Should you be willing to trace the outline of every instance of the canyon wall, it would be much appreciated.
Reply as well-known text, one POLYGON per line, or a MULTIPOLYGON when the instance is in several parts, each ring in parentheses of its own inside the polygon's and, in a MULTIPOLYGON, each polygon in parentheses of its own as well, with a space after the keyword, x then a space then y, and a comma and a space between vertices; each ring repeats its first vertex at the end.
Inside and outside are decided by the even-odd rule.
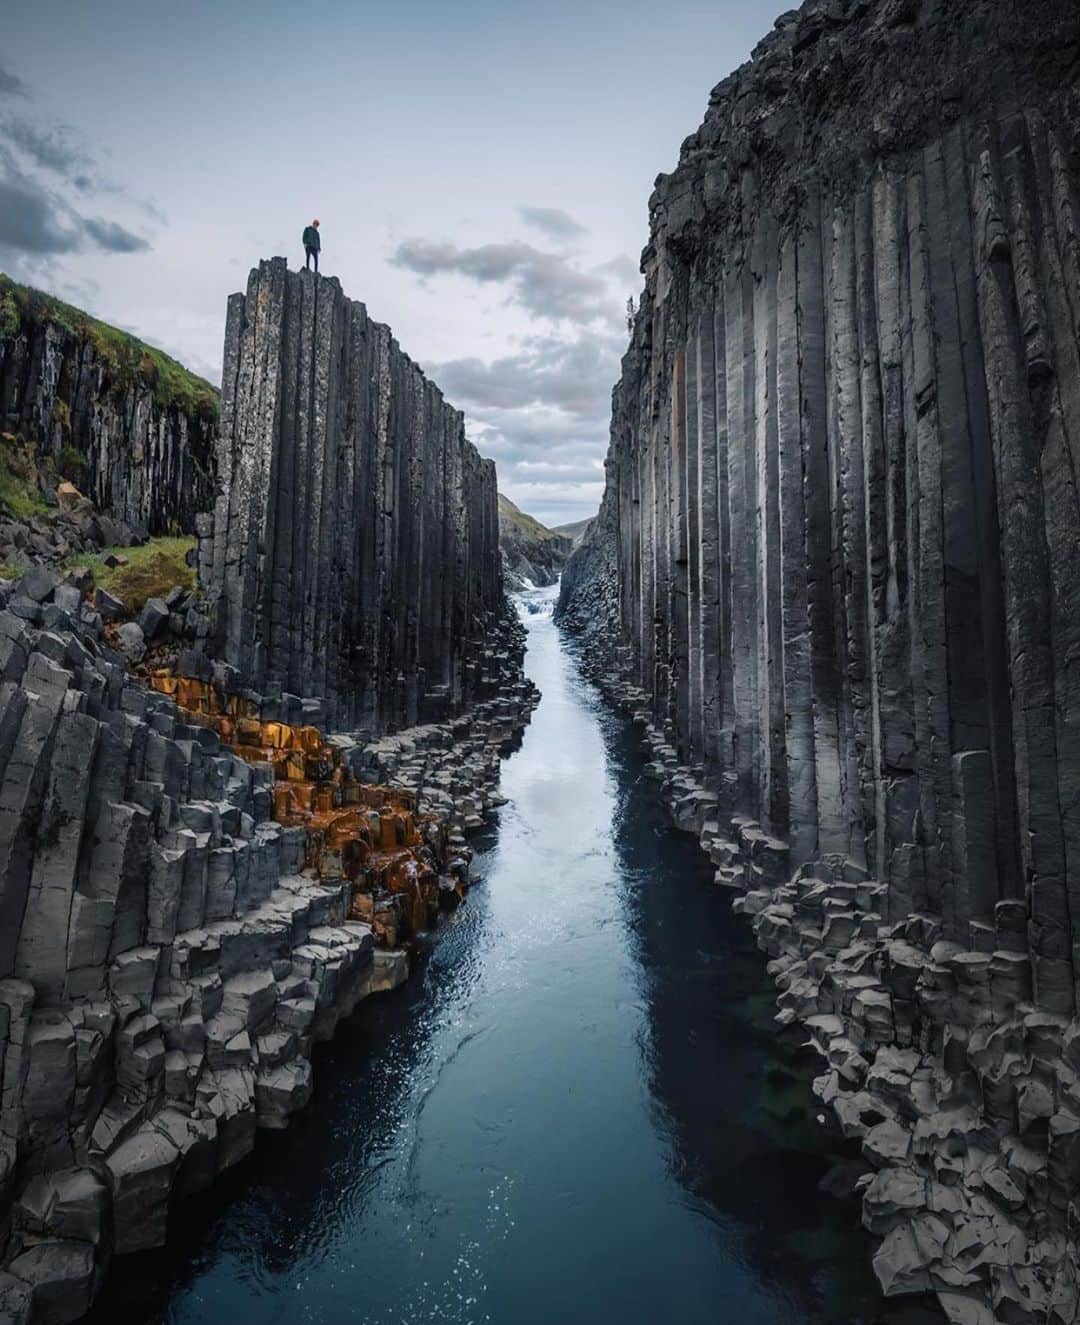
POLYGON ((214 448, 218 404, 216 390, 155 349, 50 297, 19 286, 0 275, 0 434, 9 434, 6 443, 29 443, 40 470, 73 481, 103 514, 154 534, 194 531, 196 513, 209 508, 213 494, 214 448))
MULTIPOLYGON (((638 709, 668 793, 718 863, 717 881, 741 890, 784 989, 782 1018, 808 1024, 828 1063, 818 1086, 879 1172, 865 1203, 866 1222, 887 1240, 877 1269, 888 1292, 936 1288, 954 1320, 1076 1320, 1076 1247, 1067 1235, 1080 1176, 1075 1042, 1080 940, 1080 7, 1053 0, 1019 10, 1001 0, 831 0, 784 15, 745 66, 713 90, 704 123, 683 145, 677 170, 657 181, 643 266, 646 284, 614 401, 607 495, 613 532, 592 561, 617 564, 617 622, 603 649, 627 664, 614 689, 638 709)), ((603 598, 579 551, 564 574, 563 618, 572 621, 585 594, 603 598)))
MULTIPOLYGON (((73 1322, 89 1308, 114 1256, 163 1245, 174 1201, 204 1188, 253 1148, 257 1128, 280 1128, 312 1095, 312 1047, 365 997, 401 982, 409 967, 403 945, 465 895, 470 854, 465 838, 497 803, 498 766, 538 699, 522 671, 525 637, 502 592, 494 468, 465 441, 461 417, 335 280, 289 272, 278 258, 253 271, 247 295, 229 301, 216 508, 198 519, 203 594, 180 589, 147 601, 137 622, 118 620, 123 605, 94 589, 91 573, 29 558, 21 575, 0 583, 0 1321, 73 1322)), ((84 401, 91 431, 103 425, 102 371, 91 342, 49 322, 5 353, 6 415, 43 428, 57 399, 84 401)), ((178 513, 209 489, 184 490, 191 453, 161 469, 124 466, 141 437, 126 414, 114 509, 140 509, 142 480, 156 475, 158 511, 178 513)), ((128 386, 137 413, 142 386, 128 386)))
POLYGON ((334 726, 383 731, 458 711, 478 694, 485 637, 506 609, 498 544, 495 468, 465 439, 463 417, 400 349, 387 327, 370 319, 363 305, 346 299, 336 279, 289 270, 279 257, 252 270, 246 293, 229 299, 218 460, 219 485, 212 518, 200 522, 200 575, 215 613, 215 647, 248 684, 320 697, 334 726))
POLYGON ((1080 205, 1078 164, 1077 7, 1057 2, 1036 5, 1018 32, 1006 4, 817 4, 781 20, 749 65, 713 91, 707 118, 653 196, 645 291, 615 400, 609 483, 617 506, 620 619, 642 684, 671 723, 680 754, 714 772, 726 804, 792 841, 797 858, 838 852, 888 879, 893 913, 929 908, 943 914, 950 938, 975 941, 999 899, 1030 896, 1039 1006, 1074 1010, 1074 923, 1080 935, 1080 580, 1076 478, 1080 457, 1080 205))

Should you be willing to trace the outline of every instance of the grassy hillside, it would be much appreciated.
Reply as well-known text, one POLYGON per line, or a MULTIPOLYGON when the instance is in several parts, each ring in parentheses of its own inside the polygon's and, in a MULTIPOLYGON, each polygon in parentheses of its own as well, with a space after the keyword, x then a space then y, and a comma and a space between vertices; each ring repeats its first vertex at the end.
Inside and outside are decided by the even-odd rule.
POLYGON ((558 540, 559 535, 546 527, 533 517, 521 511, 511 500, 500 493, 498 497, 498 510, 500 522, 508 522, 523 538, 540 543, 558 540))
POLYGON ((49 321, 92 343, 97 353, 121 386, 140 377, 152 388, 155 400, 164 408, 175 407, 187 413, 216 419, 219 409, 219 391, 208 382, 192 373, 162 351, 48 294, 16 283, 0 272, 0 338, 10 338, 49 321))
POLYGON ((553 532, 570 539, 575 547, 579 544, 587 528, 594 517, 581 520, 554 527, 553 532))
POLYGON ((76 556, 67 565, 87 567, 93 573, 95 586, 104 589, 122 601, 130 616, 136 616, 149 597, 165 597, 173 586, 180 585, 190 590, 196 586, 196 572, 187 562, 187 555, 195 546, 195 539, 186 537, 169 537, 150 540, 143 546, 104 549, 101 553, 76 556), (125 564, 110 568, 105 562, 109 553, 118 554, 125 564))

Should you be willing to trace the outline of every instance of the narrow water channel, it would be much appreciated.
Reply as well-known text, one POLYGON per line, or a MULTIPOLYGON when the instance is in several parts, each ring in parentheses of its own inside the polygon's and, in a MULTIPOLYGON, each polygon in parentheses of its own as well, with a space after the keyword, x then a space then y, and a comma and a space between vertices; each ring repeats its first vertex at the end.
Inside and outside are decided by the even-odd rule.
POLYGON ((821 1194, 817 1184, 833 1162, 814 1120, 809 1065, 774 1032, 773 995, 746 924, 732 916, 695 844, 666 826, 629 724, 606 710, 551 624, 549 594, 529 620, 528 670, 544 694, 520 749, 503 767, 505 805, 473 871, 484 880, 437 938, 408 987, 365 1004, 316 1057, 316 1099, 286 1133, 262 1137, 254 1154, 210 1194, 177 1210, 168 1249, 118 1264, 94 1320, 224 1325, 303 1322, 385 1325, 427 1321, 519 1325, 649 1323, 913 1322, 941 1319, 923 1306, 885 1307, 873 1283, 856 1207, 821 1194))

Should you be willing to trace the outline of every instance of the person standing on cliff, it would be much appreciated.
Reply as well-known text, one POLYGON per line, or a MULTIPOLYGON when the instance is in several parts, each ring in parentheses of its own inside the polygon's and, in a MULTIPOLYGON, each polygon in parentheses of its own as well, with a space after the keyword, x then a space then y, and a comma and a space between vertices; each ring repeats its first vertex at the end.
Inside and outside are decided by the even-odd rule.
POLYGON ((314 270, 318 274, 319 264, 319 254, 321 246, 319 231, 320 221, 316 218, 304 229, 302 240, 305 249, 306 259, 306 269, 310 270, 312 261, 314 258, 314 270))

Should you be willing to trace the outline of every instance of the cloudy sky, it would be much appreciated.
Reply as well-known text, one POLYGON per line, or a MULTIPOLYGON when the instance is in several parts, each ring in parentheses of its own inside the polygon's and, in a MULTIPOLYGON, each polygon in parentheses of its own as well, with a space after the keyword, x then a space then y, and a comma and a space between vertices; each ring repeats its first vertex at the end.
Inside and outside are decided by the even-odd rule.
POLYGON ((600 497, 610 398, 626 336, 625 301, 639 291, 638 258, 647 237, 647 201, 656 173, 673 168, 681 141, 701 121, 710 88, 745 57, 773 20, 772 7, 746 0, 557 0, 327 0, 313 4, 168 0, 36 0, 6 14, 0 60, 0 270, 56 293, 142 336, 218 383, 225 301, 259 258, 284 253, 299 264, 301 227, 314 215, 322 220, 323 266, 394 333, 467 416, 470 435, 498 464, 502 491, 549 524, 594 514, 600 497))

